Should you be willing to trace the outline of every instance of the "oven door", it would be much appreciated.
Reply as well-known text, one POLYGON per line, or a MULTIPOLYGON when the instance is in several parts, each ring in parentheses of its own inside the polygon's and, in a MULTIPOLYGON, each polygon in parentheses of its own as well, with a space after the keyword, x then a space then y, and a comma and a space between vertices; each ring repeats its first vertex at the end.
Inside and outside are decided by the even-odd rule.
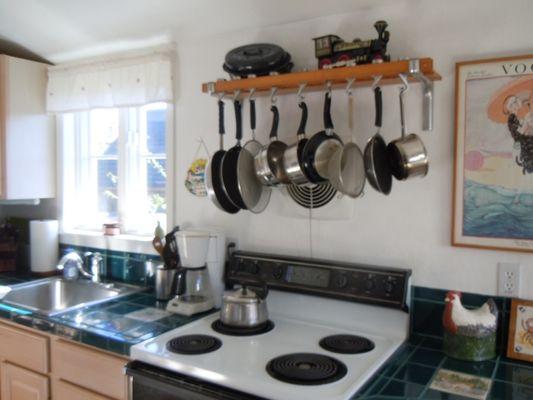
POLYGON ((128 377, 128 400, 213 400, 266 400, 266 399, 247 394, 180 374, 160 368, 138 361, 132 361, 126 365, 126 374, 128 377))

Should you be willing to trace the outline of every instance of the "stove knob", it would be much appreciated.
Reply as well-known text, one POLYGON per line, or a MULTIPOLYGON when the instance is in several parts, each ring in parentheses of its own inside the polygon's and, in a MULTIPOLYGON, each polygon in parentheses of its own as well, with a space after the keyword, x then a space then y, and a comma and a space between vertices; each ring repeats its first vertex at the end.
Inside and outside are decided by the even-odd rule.
POLYGON ((260 269, 259 268, 258 261, 254 261, 249 267, 249 272, 252 274, 258 274, 260 269))
POLYGON ((373 290, 375 286, 375 282, 373 278, 368 278, 365 283, 365 288, 367 292, 371 291, 373 290))
POLYGON ((346 274, 338 274, 335 280, 335 284, 337 288, 344 288, 347 286, 348 282, 348 278, 346 274))
POLYGON ((394 281, 390 280, 388 280, 385 284, 385 291, 387 294, 391 294, 394 290, 396 286, 396 284, 394 281))
POLYGON ((273 267, 272 272, 272 276, 276 279, 278 280, 282 278, 283 276, 283 268, 281 265, 277 265, 273 267))

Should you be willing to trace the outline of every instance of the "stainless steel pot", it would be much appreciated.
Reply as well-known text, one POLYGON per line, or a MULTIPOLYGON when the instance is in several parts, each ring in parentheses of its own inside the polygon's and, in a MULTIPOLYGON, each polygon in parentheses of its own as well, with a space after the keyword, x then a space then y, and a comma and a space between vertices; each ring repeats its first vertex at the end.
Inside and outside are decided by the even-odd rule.
POLYGON ((427 175, 429 167, 427 151, 423 142, 418 135, 411 133, 407 135, 406 134, 403 95, 408 90, 407 79, 400 75, 404 84, 400 91, 399 97, 400 101, 401 131, 401 137, 389 143, 387 149, 391 171, 395 178, 399 180, 406 180, 418 176, 423 177, 427 175))
POLYGON ((302 155, 305 145, 309 141, 305 137, 305 130, 308 113, 307 106, 305 102, 302 101, 298 104, 302 111, 301 119, 297 133, 297 142, 287 147, 283 157, 283 164, 288 177, 293 184, 299 185, 308 183, 309 181, 304 171, 302 163, 302 155))
POLYGON ((224 294, 220 314, 220 318, 221 322, 228 326, 246 328, 252 328, 268 322, 268 313, 266 299, 268 292, 267 286, 263 284, 263 288, 260 292, 252 290, 244 284, 241 288, 233 292, 224 294))

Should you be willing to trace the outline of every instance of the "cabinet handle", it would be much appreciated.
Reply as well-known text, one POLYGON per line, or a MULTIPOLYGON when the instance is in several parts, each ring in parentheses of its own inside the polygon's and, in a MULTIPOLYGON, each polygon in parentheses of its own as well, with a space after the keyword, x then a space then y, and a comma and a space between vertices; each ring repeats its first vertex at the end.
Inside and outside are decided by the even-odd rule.
POLYGON ((128 379, 127 390, 127 399, 129 400, 133 400, 133 376, 128 376, 127 379, 128 379))

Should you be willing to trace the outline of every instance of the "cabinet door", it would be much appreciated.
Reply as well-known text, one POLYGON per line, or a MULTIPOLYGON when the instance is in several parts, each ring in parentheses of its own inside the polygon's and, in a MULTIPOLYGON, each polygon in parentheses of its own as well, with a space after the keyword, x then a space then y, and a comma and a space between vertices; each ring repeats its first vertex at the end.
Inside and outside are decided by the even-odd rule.
POLYGON ((49 396, 48 378, 27 370, 4 362, 1 365, 1 396, 2 400, 47 400, 49 396))
POLYGON ((57 400, 109 400, 113 400, 111 398, 103 396, 68 383, 60 380, 54 380, 53 385, 53 398, 57 400))

